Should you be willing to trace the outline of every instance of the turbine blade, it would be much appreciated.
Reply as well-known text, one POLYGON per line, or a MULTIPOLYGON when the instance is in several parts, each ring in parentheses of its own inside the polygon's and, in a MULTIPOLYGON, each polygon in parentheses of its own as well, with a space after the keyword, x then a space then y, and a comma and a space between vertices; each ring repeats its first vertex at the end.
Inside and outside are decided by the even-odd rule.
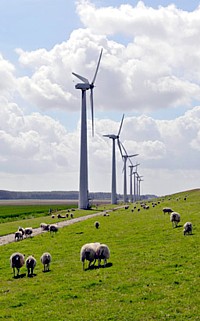
POLYGON ((120 152, 122 158, 123 160, 123 156, 121 147, 121 143, 118 138, 117 141, 120 152))
POLYGON ((96 79, 97 74, 99 67, 102 55, 103 49, 102 47, 100 54, 96 69, 93 80, 92 79, 91 85, 93 86, 96 79))
POLYGON ((119 137, 121 130, 124 118, 124 113, 122 117, 122 118, 119 129, 118 134, 119 137))
POLYGON ((76 74, 77 73, 72 72, 72 74, 81 80, 85 83, 89 84, 89 83, 88 79, 85 78, 80 75, 76 74))
POLYGON ((93 104, 94 106, 93 101, 93 91, 92 87, 90 93, 90 97, 91 111, 92 125, 92 136, 94 136, 94 108, 93 104))

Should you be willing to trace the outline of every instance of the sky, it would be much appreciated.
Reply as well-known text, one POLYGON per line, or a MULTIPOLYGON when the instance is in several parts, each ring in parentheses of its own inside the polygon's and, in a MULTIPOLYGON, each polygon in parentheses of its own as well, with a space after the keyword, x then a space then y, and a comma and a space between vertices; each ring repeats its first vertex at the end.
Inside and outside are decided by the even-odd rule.
MULTIPOLYGON (((88 134, 88 175, 90 192, 111 192, 111 164, 112 142, 105 134, 117 134, 123 114, 125 115, 120 138, 128 154, 140 154, 132 159, 133 164, 139 163, 138 174, 142 177, 141 194, 154 194, 161 196, 200 187, 200 41, 200 1, 164 1, 74 0, 0 0, 0 181, 0 189, 22 191, 66 191, 79 189, 79 167, 81 91, 74 88, 78 79, 72 75, 73 71, 92 81, 101 49, 103 53, 95 84, 94 94, 95 133, 92 137, 89 95, 87 100, 88 134)), ((116 149, 117 165, 117 193, 123 193, 123 165, 120 153, 116 149)), ((128 169, 128 193, 130 178, 128 169)))

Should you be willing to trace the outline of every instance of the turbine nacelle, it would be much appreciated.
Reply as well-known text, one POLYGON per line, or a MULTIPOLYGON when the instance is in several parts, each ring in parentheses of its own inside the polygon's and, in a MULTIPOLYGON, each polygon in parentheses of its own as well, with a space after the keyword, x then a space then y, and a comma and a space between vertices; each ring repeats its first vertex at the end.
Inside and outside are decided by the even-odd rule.
POLYGON ((107 135, 103 135, 103 137, 107 137, 111 139, 117 139, 120 137, 118 135, 110 134, 105 134, 107 135))
POLYGON ((75 87, 76 89, 87 90, 91 89, 90 84, 88 83, 79 83, 75 85, 75 87))

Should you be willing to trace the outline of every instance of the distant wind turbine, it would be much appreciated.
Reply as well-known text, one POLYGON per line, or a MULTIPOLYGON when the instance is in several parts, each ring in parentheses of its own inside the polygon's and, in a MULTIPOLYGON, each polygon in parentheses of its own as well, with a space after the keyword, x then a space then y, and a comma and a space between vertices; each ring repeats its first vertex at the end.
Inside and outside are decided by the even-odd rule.
POLYGON ((136 172, 133 172, 133 168, 137 166, 138 165, 129 165, 130 171, 130 202, 133 203, 133 197, 132 184, 133 174, 136 172))
POLYGON ((124 191, 123 200, 125 204, 128 200, 127 191, 127 175, 126 171, 127 159, 131 160, 129 159, 132 157, 134 157, 140 155, 138 154, 134 154, 128 155, 126 150, 123 144, 120 142, 119 146, 121 154, 124 164, 123 168, 124 176, 124 191), (121 147, 123 148, 124 152, 123 154, 121 147))
POLYGON ((115 143, 116 139, 119 145, 119 138, 122 127, 123 122, 124 118, 124 114, 123 114, 119 129, 117 135, 113 134, 107 134, 102 136, 107 137, 111 139, 112 139, 112 174, 111 191, 111 204, 117 204, 116 184, 116 148, 115 143))
POLYGON ((79 208, 82 209, 87 209, 89 208, 88 185, 88 170, 87 147, 87 121, 86 98, 86 91, 90 89, 91 116, 92 120, 92 133, 94 136, 94 112, 93 95, 93 91, 94 85, 99 67, 102 55, 103 50, 102 48, 100 54, 95 73, 93 79, 91 83, 89 83, 88 79, 85 78, 73 72, 71 73, 83 82, 75 84, 75 89, 80 89, 82 93, 82 97, 81 120, 81 126, 80 149, 80 169, 79 190, 79 208))

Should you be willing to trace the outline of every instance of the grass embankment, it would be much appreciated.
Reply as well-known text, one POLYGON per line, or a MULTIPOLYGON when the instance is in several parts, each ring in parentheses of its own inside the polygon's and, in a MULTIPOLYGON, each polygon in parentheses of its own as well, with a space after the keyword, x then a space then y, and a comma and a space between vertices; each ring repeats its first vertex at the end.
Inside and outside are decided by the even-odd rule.
POLYGON ((0 247, 0 282, 1 286, 0 299, 0 319, 17 320, 43 320, 47 318, 51 320, 79 320, 83 321, 94 320, 130 320, 139 321, 162 320, 199 320, 200 292, 199 288, 200 278, 200 256, 199 252, 200 240, 200 221, 199 214, 200 192, 196 191, 187 192, 188 198, 184 201, 185 192, 166 198, 153 208, 151 204, 149 210, 131 211, 132 205, 128 210, 122 209, 112 212, 109 217, 99 216, 100 227, 97 231, 94 227, 95 218, 62 228, 55 236, 45 233, 33 238, 0 247), (82 265, 79 259, 80 248, 85 243, 96 241, 105 243, 110 247, 111 255, 108 266, 104 268, 82 271, 82 265), (27 255, 34 254, 37 260, 34 278, 29 278, 25 275, 26 271, 25 266, 21 270, 21 278, 14 279, 9 264, 9 257, 15 250, 27 255), (181 215, 181 222, 178 228, 173 229, 168 215, 162 213, 163 206, 170 206, 181 215), (44 274, 39 259, 43 251, 49 251, 52 255, 53 259, 50 272, 44 274), (183 236, 183 224, 187 221, 192 221, 194 228, 192 236, 183 236))

